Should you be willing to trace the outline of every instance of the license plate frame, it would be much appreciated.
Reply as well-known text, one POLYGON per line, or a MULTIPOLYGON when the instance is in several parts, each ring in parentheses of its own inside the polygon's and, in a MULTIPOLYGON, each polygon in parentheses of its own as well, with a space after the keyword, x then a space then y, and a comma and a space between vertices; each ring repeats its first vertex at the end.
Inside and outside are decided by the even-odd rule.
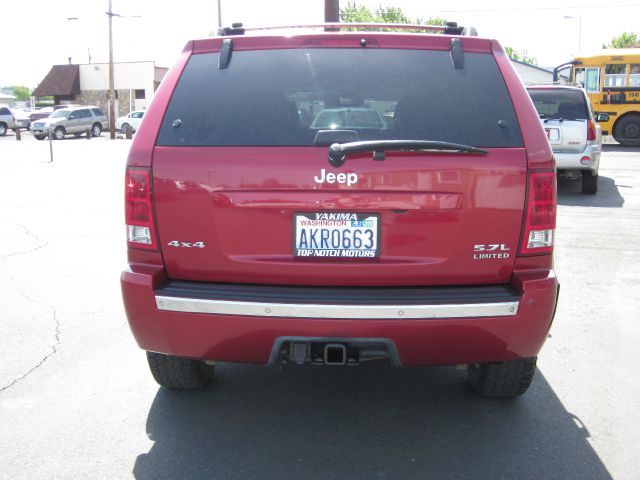
POLYGON ((325 258, 351 260, 356 259, 370 259, 379 257, 381 248, 381 217, 379 213, 365 212, 294 212, 292 218, 292 244, 293 256, 297 258, 325 258), (357 243, 354 238, 360 238, 363 248, 357 248, 352 244, 347 249, 344 245, 351 242, 357 243), (327 235, 319 233, 314 237, 309 231, 313 229, 330 231, 327 235), (301 241, 301 229, 307 231, 306 244, 301 241), (350 233, 338 233, 338 247, 334 249, 336 237, 333 231, 350 233), (312 223, 304 225, 304 220, 312 223), (359 236, 355 233, 356 229, 360 232, 359 236), (373 243, 370 247, 366 248, 369 243, 373 243), (348 237, 346 242, 344 236, 348 237))
POLYGON ((544 129, 548 139, 551 142, 559 142, 560 140, 560 129, 558 128, 551 128, 545 127, 544 129))

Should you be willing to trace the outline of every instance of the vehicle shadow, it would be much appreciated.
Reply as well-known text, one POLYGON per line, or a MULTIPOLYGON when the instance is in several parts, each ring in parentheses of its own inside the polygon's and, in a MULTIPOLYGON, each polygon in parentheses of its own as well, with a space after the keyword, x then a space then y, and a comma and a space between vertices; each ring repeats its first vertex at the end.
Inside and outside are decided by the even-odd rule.
POLYGON ((623 146, 619 144, 615 144, 602 144, 602 152, 618 152, 631 153, 640 152, 640 146, 623 146))
POLYGON ((382 366, 364 366, 356 368, 314 367, 287 367, 281 372, 263 367, 219 364, 214 385, 205 390, 181 392, 159 389, 149 412, 146 427, 148 436, 154 443, 150 451, 137 456, 133 472, 136 479, 215 478, 233 479, 300 478, 382 478, 389 479, 462 478, 485 479, 508 478, 558 478, 607 479, 612 477, 588 442, 589 432, 582 422, 565 409, 540 371, 528 393, 516 400, 488 400, 477 397, 468 386, 463 372, 447 367, 393 369, 382 366))
POLYGON ((598 193, 594 195, 587 195, 581 193, 580 181, 574 181, 563 178, 558 178, 558 205, 610 208, 621 208, 624 204, 624 199, 620 193, 619 188, 614 179, 600 175, 598 183, 598 193))

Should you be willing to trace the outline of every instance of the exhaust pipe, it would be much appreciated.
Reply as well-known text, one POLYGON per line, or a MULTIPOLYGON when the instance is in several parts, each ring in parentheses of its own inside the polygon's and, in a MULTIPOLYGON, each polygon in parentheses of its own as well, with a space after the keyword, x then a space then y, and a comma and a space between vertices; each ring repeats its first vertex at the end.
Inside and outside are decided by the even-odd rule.
POLYGON ((342 344, 331 343, 326 345, 324 349, 324 363, 327 365, 345 365, 347 360, 347 353, 346 346, 342 344))

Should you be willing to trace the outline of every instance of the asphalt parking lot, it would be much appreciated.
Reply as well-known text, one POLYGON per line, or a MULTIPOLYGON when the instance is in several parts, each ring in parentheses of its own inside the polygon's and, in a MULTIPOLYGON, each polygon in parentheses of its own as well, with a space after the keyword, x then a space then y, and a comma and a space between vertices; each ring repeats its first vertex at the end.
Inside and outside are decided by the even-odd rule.
POLYGON ((49 144, 26 135, 20 143, 11 134, 0 138, 0 380, 0 478, 15 479, 62 478, 84 479, 267 478, 344 478, 365 479, 484 478, 637 479, 640 450, 640 383, 637 378, 640 296, 640 150, 605 145, 601 165, 599 194, 582 196, 576 184, 560 183, 556 257, 557 273, 562 285, 556 320, 539 360, 539 370, 529 393, 514 401, 482 400, 469 390, 463 372, 448 367, 400 369, 372 366, 354 368, 288 367, 281 371, 258 366, 219 364, 213 386, 200 392, 172 392, 159 389, 149 374, 144 356, 130 334, 120 299, 119 274, 126 261, 123 219, 124 162, 131 141, 81 138, 53 142, 54 161, 49 163, 49 144))

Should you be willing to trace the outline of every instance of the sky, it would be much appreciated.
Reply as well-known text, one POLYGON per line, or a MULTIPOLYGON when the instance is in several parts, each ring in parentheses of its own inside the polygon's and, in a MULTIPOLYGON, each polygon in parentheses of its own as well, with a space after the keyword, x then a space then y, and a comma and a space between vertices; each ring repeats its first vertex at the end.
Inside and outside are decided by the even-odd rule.
MULTIPOLYGON (((466 26, 474 26, 482 37, 494 38, 518 51, 524 50, 542 66, 551 67, 569 60, 580 52, 593 53, 613 37, 625 31, 640 33, 640 0, 611 0, 607 2, 590 0, 539 0, 534 3, 497 0, 460 0, 451 3, 416 0, 360 0, 356 3, 374 8, 380 5, 400 7, 410 18, 442 17, 466 26)), ((35 88, 54 64, 67 64, 70 56, 73 63, 88 63, 90 54, 92 63, 108 62, 108 0, 30 0, 28 17, 21 14, 11 21, 8 5, 3 5, 3 52, 0 58, 0 86, 21 85, 35 88)), ((113 20, 114 61, 155 61, 158 66, 171 66, 188 40, 207 37, 218 27, 217 0, 112 0, 113 11, 121 16, 113 20)), ((315 23, 324 21, 324 0, 274 0, 270 2, 251 0, 221 0, 223 26, 240 20, 246 26, 281 25, 315 23)))

